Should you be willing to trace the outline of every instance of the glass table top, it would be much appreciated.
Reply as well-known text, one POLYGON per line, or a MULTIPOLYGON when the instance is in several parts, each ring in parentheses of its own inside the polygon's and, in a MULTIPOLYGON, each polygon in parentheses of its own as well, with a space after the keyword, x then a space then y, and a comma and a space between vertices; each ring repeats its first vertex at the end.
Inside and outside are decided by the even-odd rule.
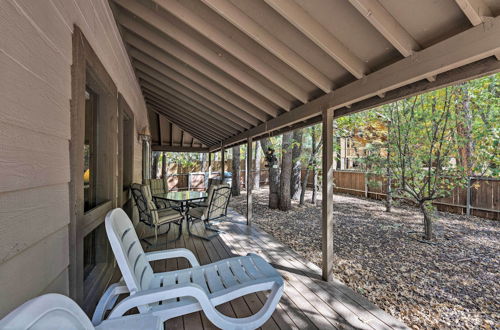
POLYGON ((154 194, 154 197, 171 201, 175 201, 179 202, 197 200, 202 199, 207 197, 207 193, 206 192, 196 191, 191 191, 187 190, 189 191, 174 191, 166 193, 158 194, 154 194))

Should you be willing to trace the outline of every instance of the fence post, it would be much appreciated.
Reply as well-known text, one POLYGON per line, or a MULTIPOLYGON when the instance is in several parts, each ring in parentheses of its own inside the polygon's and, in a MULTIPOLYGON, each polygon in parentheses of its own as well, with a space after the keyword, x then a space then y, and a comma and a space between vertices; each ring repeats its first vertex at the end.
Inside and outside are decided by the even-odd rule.
POLYGON ((471 209, 471 178, 472 177, 468 176, 467 181, 467 187, 466 204, 466 215, 470 215, 471 209))
POLYGON ((189 171, 187 179, 188 183, 188 190, 191 190, 191 174, 189 171))
POLYGON ((364 183, 365 197, 368 198, 368 174, 366 171, 364 174, 364 183))

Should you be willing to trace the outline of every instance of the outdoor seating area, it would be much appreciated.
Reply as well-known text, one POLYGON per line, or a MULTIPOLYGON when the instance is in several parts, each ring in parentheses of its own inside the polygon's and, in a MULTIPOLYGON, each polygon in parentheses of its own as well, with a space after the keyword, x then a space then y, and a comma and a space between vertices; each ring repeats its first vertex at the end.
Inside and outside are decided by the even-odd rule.
MULTIPOLYGON (((438 327, 495 328, 500 318, 491 308, 499 303, 489 292, 497 291, 497 231, 500 165, 498 150, 500 107, 500 2, 493 0, 188 0, 1 0, 0 13, 0 329, 42 329, 56 327, 72 329, 420 329, 438 327), (448 276, 433 307, 444 301, 446 315, 410 306, 423 303, 415 284, 421 278, 408 275, 402 287, 411 289, 400 293, 391 286, 376 287, 377 280, 392 284, 383 268, 395 268, 404 257, 405 269, 429 270, 428 265, 445 264, 448 276), (387 226, 399 228, 391 232, 391 258, 382 263, 378 242, 359 248, 361 239, 385 235, 387 226), (339 191, 384 201, 387 212, 371 218, 357 215, 380 209, 379 204, 348 199, 336 206, 339 191), (460 230, 474 232, 472 249, 479 245, 482 257, 442 241, 462 237, 460 230), (484 297, 467 298, 465 311, 458 290, 479 282, 484 297), (444 216, 444 226, 436 225, 436 208, 466 215, 464 223, 444 216), (477 262, 480 278, 467 284, 459 275, 472 276, 470 263, 477 262), (361 282, 359 276, 370 271, 373 263, 379 278, 361 282), (442 234, 442 229, 458 225, 453 237, 442 234), (469 223, 471 216, 486 217, 490 222, 469 223), (426 265, 405 256, 420 254, 426 265), (400 210, 397 203, 407 203, 412 210, 400 210), (446 260, 434 263, 434 255, 446 260), (481 234, 488 244, 479 243, 481 234)), ((445 272, 443 267, 429 277, 438 278, 445 272)))
MULTIPOLYGON (((176 228, 159 238, 159 245, 155 248, 145 247, 146 252, 165 249, 170 250, 185 248, 192 252, 201 265, 206 265, 227 260, 236 256, 244 256, 250 253, 260 256, 276 269, 284 281, 284 292, 271 318, 262 325, 262 329, 337 329, 341 328, 376 329, 408 329, 405 324, 380 309, 338 280, 329 283, 322 281, 320 268, 300 256, 292 250, 261 230, 253 227, 247 227, 245 217, 229 208, 228 216, 217 223, 217 227, 225 232, 208 241, 194 237, 184 232, 179 240, 173 240, 177 235, 176 228)), ((217 307, 226 316, 242 318, 251 316, 262 308, 268 299, 268 292, 245 295, 217 307)), ((203 312, 196 312, 168 320, 165 324, 166 329, 210 329, 214 327, 203 312)), ((170 272, 190 268, 190 263, 184 259, 157 260, 151 263, 154 272, 170 272)), ((199 235, 205 235, 202 223, 196 223, 192 230, 199 235)), ((117 270, 113 276, 112 283, 118 282, 123 274, 117 270)))

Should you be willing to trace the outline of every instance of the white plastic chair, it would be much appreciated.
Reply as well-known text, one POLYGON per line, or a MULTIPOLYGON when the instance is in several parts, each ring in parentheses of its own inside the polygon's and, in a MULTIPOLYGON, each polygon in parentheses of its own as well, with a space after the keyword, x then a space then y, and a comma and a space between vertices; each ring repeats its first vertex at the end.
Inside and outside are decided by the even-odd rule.
POLYGON ((72 300, 64 295, 52 293, 37 297, 28 301, 14 310, 0 321, 0 329, 5 330, 18 330, 31 329, 29 330, 48 329, 54 330, 61 329, 67 330, 78 329, 97 329, 101 330, 122 329, 163 329, 163 324, 158 317, 148 314, 141 314, 118 317, 111 320, 105 320, 95 327, 80 307, 72 300))
MULTIPOLYGON (((182 248, 144 253, 131 221, 123 210, 117 208, 107 214, 105 224, 108 237, 130 296, 121 301, 110 313, 109 320, 121 315, 134 306, 133 302, 142 301, 142 305, 138 306, 140 313, 150 313, 159 317, 162 322, 175 317, 202 310, 211 322, 222 329, 256 329, 268 320, 274 311, 283 293, 284 283, 279 273, 262 258, 254 254, 222 260, 211 264, 200 266, 195 256, 190 250, 182 248), (216 310, 216 306, 251 293, 271 290, 264 306, 254 315, 243 318, 234 318, 226 316, 216 310), (150 261, 183 257, 190 262, 192 268, 162 273, 154 273, 149 263, 150 261)), ((114 287, 110 287, 96 310, 97 317, 104 312, 106 306, 113 303, 114 292, 125 289, 117 283, 114 287)))

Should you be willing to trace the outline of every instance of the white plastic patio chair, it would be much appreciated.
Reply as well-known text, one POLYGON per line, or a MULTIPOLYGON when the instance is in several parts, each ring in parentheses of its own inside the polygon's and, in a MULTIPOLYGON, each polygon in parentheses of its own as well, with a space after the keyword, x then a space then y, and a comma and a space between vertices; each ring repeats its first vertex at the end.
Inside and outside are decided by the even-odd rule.
POLYGON ((148 314, 139 314, 114 318, 113 320, 105 320, 95 327, 83 311, 72 299, 60 294, 51 293, 40 296, 30 300, 20 306, 3 318, 0 322, 0 329, 5 330, 23 330, 28 329, 32 330, 59 329, 69 330, 76 329, 105 329, 109 330, 114 329, 118 330, 133 329, 163 329, 163 324, 158 317, 148 314))
MULTIPOLYGON (((211 264, 200 266, 195 256, 190 250, 182 248, 144 253, 131 221, 122 209, 117 208, 107 214, 105 224, 108 237, 130 295, 119 303, 109 315, 109 319, 123 314, 134 306, 133 302, 139 299, 144 303, 138 307, 140 313, 150 313, 158 317, 163 321, 179 316, 202 310, 213 324, 223 329, 256 329, 268 320, 274 311, 283 293, 284 283, 279 273, 262 258, 254 254, 222 260, 211 264), (264 306, 254 315, 243 318, 234 318, 226 316, 216 310, 216 306, 248 294, 271 290, 264 306), (190 262, 192 268, 160 273, 154 273, 149 263, 150 261, 183 257, 190 262)), ((110 287, 95 312, 102 313, 106 306, 113 303, 114 293, 124 289, 118 283, 114 287, 110 287)))

